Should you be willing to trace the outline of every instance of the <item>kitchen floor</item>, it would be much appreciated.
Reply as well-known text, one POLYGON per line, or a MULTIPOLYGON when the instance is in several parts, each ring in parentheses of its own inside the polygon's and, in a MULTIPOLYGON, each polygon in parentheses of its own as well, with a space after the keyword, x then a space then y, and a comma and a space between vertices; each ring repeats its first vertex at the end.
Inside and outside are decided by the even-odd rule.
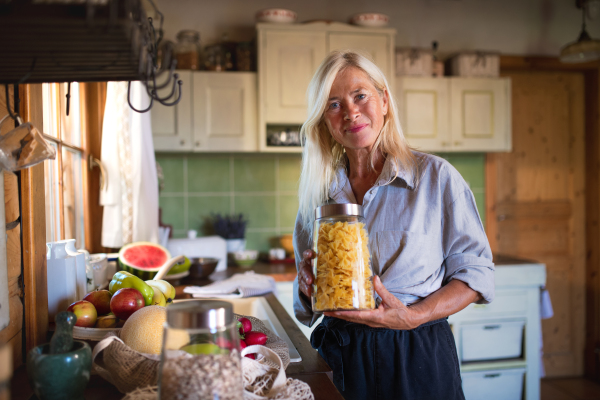
POLYGON ((596 400, 600 399, 600 384, 584 378, 546 378, 541 380, 541 400, 596 400))

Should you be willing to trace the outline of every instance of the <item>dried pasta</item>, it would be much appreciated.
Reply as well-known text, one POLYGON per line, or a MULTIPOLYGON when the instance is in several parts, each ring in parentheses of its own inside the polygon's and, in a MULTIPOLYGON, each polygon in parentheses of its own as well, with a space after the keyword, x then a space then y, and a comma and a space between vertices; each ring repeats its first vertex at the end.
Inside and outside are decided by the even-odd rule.
POLYGON ((363 223, 343 222, 339 221, 334 223, 323 222, 319 225, 316 246, 316 271, 315 278, 316 290, 313 300, 313 311, 341 310, 356 310, 373 309, 375 306, 372 282, 372 271, 370 265, 370 255, 368 247, 368 236, 363 223))

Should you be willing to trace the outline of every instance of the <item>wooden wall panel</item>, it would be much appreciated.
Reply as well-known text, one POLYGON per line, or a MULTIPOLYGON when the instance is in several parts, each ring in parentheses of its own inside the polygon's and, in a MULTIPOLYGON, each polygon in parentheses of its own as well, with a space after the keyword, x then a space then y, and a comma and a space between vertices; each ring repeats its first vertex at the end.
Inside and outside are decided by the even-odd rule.
POLYGON ((494 232, 488 229, 488 234, 493 237, 496 252, 532 259, 547 264, 547 286, 555 307, 555 316, 551 319, 543 321, 544 359, 547 376, 581 375, 583 371, 583 357, 585 322, 585 163, 584 94, 583 75, 578 73, 517 72, 505 74, 512 78, 513 151, 488 157, 487 177, 494 186, 487 199, 487 209, 492 211, 494 232))

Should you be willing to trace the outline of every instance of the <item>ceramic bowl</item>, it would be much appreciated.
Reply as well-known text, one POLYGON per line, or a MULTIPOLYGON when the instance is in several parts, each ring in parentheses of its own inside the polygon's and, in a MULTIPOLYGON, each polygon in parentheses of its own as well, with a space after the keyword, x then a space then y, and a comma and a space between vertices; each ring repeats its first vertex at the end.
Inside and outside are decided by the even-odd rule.
POLYGON ((276 8, 270 8, 268 9, 264 9, 257 12, 255 17, 257 22, 282 23, 282 24, 289 23, 294 23, 297 19, 297 14, 291 10, 276 8))
POLYGON ((258 258, 258 250, 245 250, 243 251, 238 251, 233 253, 234 261, 235 259, 236 264, 243 267, 247 267, 251 266, 255 264, 258 258))
POLYGON ((350 20, 350 23, 355 25, 367 27, 382 27, 387 25, 389 21, 389 17, 385 14, 373 13, 362 13, 354 15, 350 20))

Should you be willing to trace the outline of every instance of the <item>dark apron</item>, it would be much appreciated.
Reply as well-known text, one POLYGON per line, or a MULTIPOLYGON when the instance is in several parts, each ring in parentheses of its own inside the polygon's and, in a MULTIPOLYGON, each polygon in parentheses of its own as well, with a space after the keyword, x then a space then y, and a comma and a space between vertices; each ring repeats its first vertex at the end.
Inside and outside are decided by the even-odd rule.
POLYGON ((396 330, 370 327, 330 317, 324 317, 323 321, 316 327, 311 336, 311 344, 319 353, 333 370, 333 382, 346 400, 354 399, 361 400, 373 399, 378 400, 396 399, 411 400, 464 400, 457 354, 452 332, 446 318, 426 323, 412 330, 396 330))

